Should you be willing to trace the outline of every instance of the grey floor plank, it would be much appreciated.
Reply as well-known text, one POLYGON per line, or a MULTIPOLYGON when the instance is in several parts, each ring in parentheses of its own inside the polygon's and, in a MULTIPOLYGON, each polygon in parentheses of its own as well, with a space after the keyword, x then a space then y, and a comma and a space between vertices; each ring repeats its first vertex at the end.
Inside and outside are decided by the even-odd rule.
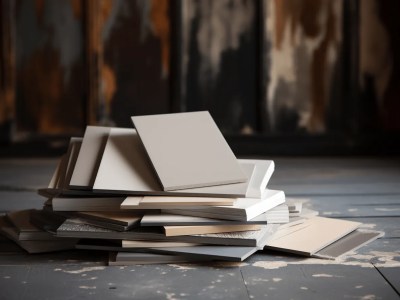
POLYGON ((382 216, 389 217, 400 216, 400 194, 393 195, 354 195, 336 196, 332 195, 326 196, 313 196, 297 198, 292 198, 304 201, 304 206, 321 212, 321 215, 336 217, 375 217, 382 216))
POLYGON ((35 192, 20 192, 0 191, 0 215, 10 211, 29 209, 35 208, 36 209, 41 209, 43 206, 43 204, 47 199, 39 195, 35 192))
POLYGON ((396 267, 378 267, 378 270, 397 292, 400 296, 400 266, 396 267))
POLYGON ((108 260, 108 253, 100 251, 95 251, 73 250, 64 251, 48 253, 34 254, 29 254, 21 249, 20 251, 16 251, 7 253, 2 253, 0 256, 0 266, 9 266, 32 265, 73 265, 77 264, 86 265, 98 265, 105 266, 108 260))
POLYGON ((348 266, 342 265, 291 265, 281 268, 269 268, 267 264, 258 264, 258 267, 250 266, 245 266, 241 268, 243 276, 247 285, 250 297, 256 299, 263 299, 267 298, 276 299, 378 299, 398 299, 398 295, 385 280, 375 268, 371 267, 348 266))
POLYGON ((368 194, 372 193, 377 194, 391 194, 400 193, 400 160, 391 158, 386 159, 378 158, 275 158, 275 171, 269 183, 269 188, 282 189, 289 195, 315 195, 368 194))
POLYGON ((195 268, 189 265, 155 265, 128 267, 109 267, 93 266, 89 267, 79 266, 65 266, 57 267, 46 265, 44 266, 24 266, 0 267, 0 289, 7 299, 38 299, 38 294, 40 299, 141 299, 248 299, 247 291, 242 278, 239 268, 220 269, 203 266, 195 268))
POLYGON ((34 190, 43 187, 43 185, 47 186, 56 167, 58 159, 0 159, 0 190, 9 189, 13 189, 34 190))
POLYGON ((393 238, 400 238, 400 217, 363 217, 361 218, 343 218, 350 220, 360 222, 362 223, 361 228, 368 229, 383 231, 385 234, 384 239, 393 238))

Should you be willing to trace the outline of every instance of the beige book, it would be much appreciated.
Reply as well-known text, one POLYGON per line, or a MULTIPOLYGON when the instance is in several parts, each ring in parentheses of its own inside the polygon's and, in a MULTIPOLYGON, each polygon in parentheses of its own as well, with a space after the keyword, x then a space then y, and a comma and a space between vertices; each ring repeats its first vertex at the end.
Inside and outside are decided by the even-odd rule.
POLYGON ((266 247, 267 248, 295 253, 310 256, 358 228, 362 223, 347 220, 318 217, 314 217, 304 221, 302 224, 280 230, 276 234, 267 244, 266 247))
POLYGON ((72 175, 75 168, 76 163, 82 143, 82 138, 73 137, 70 139, 70 143, 68 151, 68 155, 67 168, 65 174, 64 181, 62 184, 62 189, 68 189, 70 180, 71 180, 72 175))
POLYGON ((127 210, 132 209, 146 209, 150 208, 156 209, 171 208, 176 207, 180 208, 185 207, 213 206, 215 205, 232 206, 236 199, 228 198, 220 198, 198 197, 181 197, 159 196, 138 196, 136 197, 127 197, 121 204, 121 209, 127 210))
POLYGON ((194 112, 156 115, 142 116, 133 116, 132 120, 161 183, 164 191, 168 191, 226 184, 244 182, 248 179, 241 169, 235 156, 208 111, 194 112))
POLYGON ((245 161, 241 163, 241 167, 246 174, 248 179, 246 182, 208 187, 202 187, 169 192, 163 191, 160 183, 135 129, 121 128, 112 128, 109 135, 93 187, 93 191, 145 195, 179 195, 202 196, 245 197, 249 184, 258 185, 261 183, 256 180, 252 180, 252 175, 255 168, 254 163, 248 163, 245 161))
POLYGON ((220 233, 232 232, 253 231, 260 230, 262 226, 258 225, 206 225, 202 226, 164 226, 165 236, 175 236, 188 235, 199 234, 220 233))
POLYGON ((87 189, 91 189, 93 185, 101 159, 106 143, 110 129, 109 127, 93 126, 87 126, 84 135, 81 147, 76 160, 76 164, 70 179, 68 183, 71 188, 87 189))

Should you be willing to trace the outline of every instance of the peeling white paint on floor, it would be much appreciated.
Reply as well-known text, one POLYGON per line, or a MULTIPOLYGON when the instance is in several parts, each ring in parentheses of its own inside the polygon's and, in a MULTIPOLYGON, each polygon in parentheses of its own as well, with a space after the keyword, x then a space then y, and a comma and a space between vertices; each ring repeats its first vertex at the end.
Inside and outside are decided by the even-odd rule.
POLYGON ((376 211, 389 212, 400 211, 400 208, 375 208, 376 211))
POLYGON ((74 274, 79 274, 87 272, 102 270, 106 269, 105 268, 104 266, 97 266, 93 267, 87 267, 76 270, 65 270, 58 268, 54 269, 54 271, 60 271, 65 273, 74 274))
POLYGON ((370 294, 368 295, 363 296, 359 299, 364 300, 373 300, 377 299, 376 295, 370 294))
POLYGON ((331 274, 320 273, 322 274, 313 274, 312 277, 321 278, 339 278, 344 276, 331 275, 331 274))
POLYGON ((370 229, 374 229, 376 226, 376 224, 370 223, 364 223, 360 225, 360 229, 361 228, 367 229, 366 228, 370 229))
POLYGON ((178 264, 169 264, 167 265, 176 268, 174 269, 180 270, 184 270, 184 271, 188 270, 192 270, 196 269, 196 267, 188 265, 178 264))
POLYGON ((166 299, 169 300, 177 300, 177 298, 175 298, 175 293, 166 293, 166 299))
POLYGON ((270 270, 271 269, 277 269, 286 267, 289 265, 336 265, 357 266, 367 268, 380 267, 400 267, 400 251, 394 252, 371 251, 368 253, 360 254, 356 253, 352 253, 339 259, 335 260, 330 260, 314 258, 307 258, 299 260, 293 261, 275 260, 277 261, 258 261, 253 263, 252 266, 259 267, 270 270))
POLYGON ((273 278, 273 282, 278 282, 282 280, 282 278, 273 278))
POLYGON ((95 289, 98 287, 94 286, 79 286, 80 289, 95 289))

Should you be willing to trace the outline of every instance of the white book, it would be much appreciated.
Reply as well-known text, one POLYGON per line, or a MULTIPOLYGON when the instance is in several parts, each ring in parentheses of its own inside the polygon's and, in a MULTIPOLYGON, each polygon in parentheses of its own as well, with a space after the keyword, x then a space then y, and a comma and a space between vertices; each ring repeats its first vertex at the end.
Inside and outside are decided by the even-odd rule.
POLYGON ((212 218, 200 217, 184 215, 173 214, 167 213, 155 213, 149 212, 144 215, 140 221, 140 225, 144 227, 149 226, 188 226, 215 225, 231 225, 252 224, 256 224, 285 223, 289 223, 289 215, 287 207, 285 204, 282 204, 250 220, 246 221, 227 220, 212 218))
POLYGON ((101 159, 106 143, 110 129, 109 127, 93 126, 87 126, 83 138, 82 143, 70 181, 68 183, 70 188, 88 189, 92 189, 93 185, 101 159))
POLYGON ((245 198, 241 198, 237 199, 233 206, 219 206, 203 208, 198 208, 190 210, 188 209, 176 209, 172 210, 164 209, 161 211, 164 213, 178 214, 194 216, 224 219, 229 220, 241 220, 248 221, 285 202, 285 195, 283 191, 273 190, 267 190, 263 199, 245 198))
POLYGON ((197 112, 180 113, 140 116, 133 116, 132 120, 161 183, 163 190, 167 191, 201 187, 244 182, 248 179, 241 169, 234 154, 209 113, 205 111, 197 112))

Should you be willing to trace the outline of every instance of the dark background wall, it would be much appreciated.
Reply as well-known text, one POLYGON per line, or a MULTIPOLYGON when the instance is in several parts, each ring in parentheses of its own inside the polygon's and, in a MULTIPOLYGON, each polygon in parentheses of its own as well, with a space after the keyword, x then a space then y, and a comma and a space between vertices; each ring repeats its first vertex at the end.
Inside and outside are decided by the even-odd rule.
POLYGON ((1 153, 8 153, 14 149, 24 149, 25 152, 62 147, 66 137, 82 134, 87 124, 131 127, 130 116, 135 115, 200 110, 209 110, 237 154, 289 154, 398 153, 400 137, 400 64, 399 59, 400 1, 358 0, 151 0, 0 0, 0 141, 4 146, 1 153))

